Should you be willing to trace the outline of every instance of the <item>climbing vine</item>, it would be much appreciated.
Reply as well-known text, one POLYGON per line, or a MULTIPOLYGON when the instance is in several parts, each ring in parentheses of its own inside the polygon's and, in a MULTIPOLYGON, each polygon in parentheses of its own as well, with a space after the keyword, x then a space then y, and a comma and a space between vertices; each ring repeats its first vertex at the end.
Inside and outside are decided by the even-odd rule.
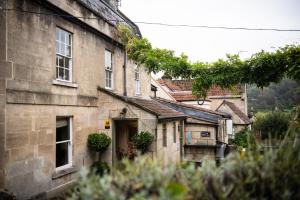
POLYGON ((259 87, 263 88, 273 82, 277 83, 285 77, 299 81, 300 81, 300 45, 288 45, 278 49, 274 52, 270 52, 262 51, 251 56, 249 59, 241 60, 238 55, 227 55, 227 59, 220 59, 212 63, 202 62, 190 62, 187 56, 183 54, 179 56, 175 55, 174 51, 152 47, 151 43, 145 38, 140 38, 136 36, 125 25, 120 25, 118 29, 121 37, 126 49, 129 58, 140 64, 142 64, 149 70, 147 71, 156 73, 162 71, 175 78, 177 77, 193 79, 193 93, 196 97, 201 98, 206 97, 208 90, 213 86, 219 86, 222 88, 230 88, 238 84, 255 84, 259 87))

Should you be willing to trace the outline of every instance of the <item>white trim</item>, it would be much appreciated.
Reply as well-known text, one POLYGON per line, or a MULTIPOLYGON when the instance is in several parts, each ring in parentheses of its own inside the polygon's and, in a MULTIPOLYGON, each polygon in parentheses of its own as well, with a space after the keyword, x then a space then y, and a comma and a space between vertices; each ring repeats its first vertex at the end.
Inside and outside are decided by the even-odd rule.
POLYGON ((54 85, 64 86, 74 88, 78 88, 78 84, 77 84, 73 82, 74 83, 70 82, 61 80, 53 80, 52 83, 54 85))
MULTIPOLYGON (((68 44, 59 40, 55 39, 55 72, 55 80, 67 82, 72 83, 73 79, 73 70, 72 63, 73 57, 72 59, 73 51, 73 34, 70 32, 63 29, 59 27, 56 27, 55 34, 55 38, 56 38, 57 31, 61 32, 61 31, 66 33, 69 37, 70 34, 70 44, 68 44), (57 77, 59 72, 57 72, 58 68, 68 69, 69 73, 69 80, 67 80, 61 79, 57 77), (61 57, 69 59, 69 68, 57 66, 56 61, 57 63, 57 56, 61 56, 61 57), (57 52, 57 43, 65 45, 65 47, 68 46, 70 47, 70 56, 69 56, 66 54, 64 55, 59 52, 57 52)), ((60 37, 60 34, 59 35, 60 37)), ((65 39, 66 41, 66 38, 65 39)), ((65 50, 66 52, 66 49, 65 50)))

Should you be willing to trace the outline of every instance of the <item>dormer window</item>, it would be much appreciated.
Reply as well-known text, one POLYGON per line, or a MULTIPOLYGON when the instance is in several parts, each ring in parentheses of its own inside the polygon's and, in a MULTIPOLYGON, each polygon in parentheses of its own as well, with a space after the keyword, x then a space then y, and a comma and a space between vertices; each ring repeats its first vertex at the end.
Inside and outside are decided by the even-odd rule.
POLYGON ((135 95, 140 95, 140 67, 136 65, 134 71, 135 77, 134 75, 135 81, 135 95))

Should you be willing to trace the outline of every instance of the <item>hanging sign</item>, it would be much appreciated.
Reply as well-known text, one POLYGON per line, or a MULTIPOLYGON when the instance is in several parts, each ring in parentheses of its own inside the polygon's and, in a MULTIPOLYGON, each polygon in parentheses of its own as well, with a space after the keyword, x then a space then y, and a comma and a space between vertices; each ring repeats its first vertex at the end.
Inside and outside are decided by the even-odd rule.
POLYGON ((110 120, 105 120, 104 125, 105 125, 105 129, 110 129, 110 120))

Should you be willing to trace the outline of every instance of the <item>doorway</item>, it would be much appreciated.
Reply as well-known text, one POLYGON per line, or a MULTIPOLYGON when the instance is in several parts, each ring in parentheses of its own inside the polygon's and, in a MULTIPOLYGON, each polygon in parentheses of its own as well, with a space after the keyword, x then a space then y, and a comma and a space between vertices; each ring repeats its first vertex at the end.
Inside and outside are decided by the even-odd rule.
POLYGON ((133 136, 137 134, 138 132, 138 120, 136 119, 125 119, 127 120, 121 119, 123 120, 114 120, 113 139, 113 162, 114 166, 120 161, 125 158, 132 159, 136 156, 136 151, 134 148, 132 140, 133 136))

